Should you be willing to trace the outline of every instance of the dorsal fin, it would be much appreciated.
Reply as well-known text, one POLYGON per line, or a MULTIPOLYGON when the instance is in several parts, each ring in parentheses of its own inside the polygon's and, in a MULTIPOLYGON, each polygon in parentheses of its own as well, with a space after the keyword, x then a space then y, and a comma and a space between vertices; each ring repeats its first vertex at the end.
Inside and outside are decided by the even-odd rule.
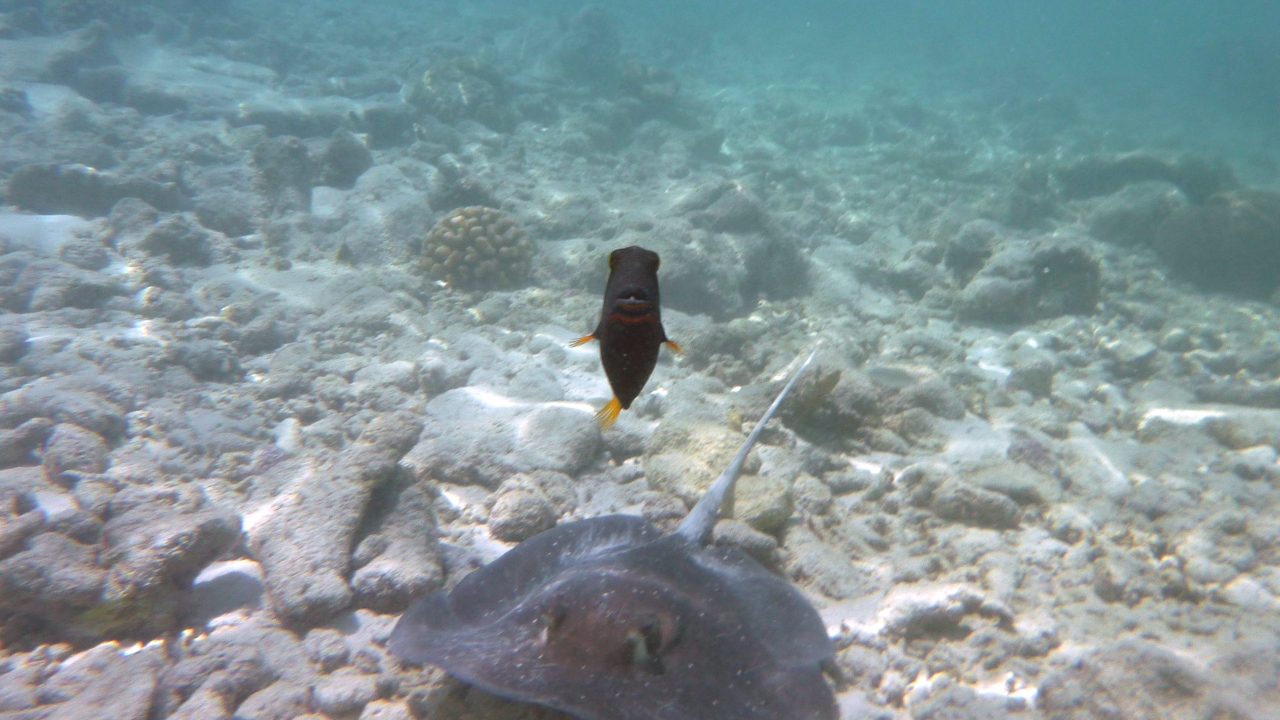
POLYGON ((724 501, 731 494, 746 459, 766 424, 770 420, 798 379, 814 358, 817 351, 816 346, 791 378, 755 426, 741 447, 726 468, 677 528, 675 533, 696 544, 705 545, 710 542, 712 531, 724 501))

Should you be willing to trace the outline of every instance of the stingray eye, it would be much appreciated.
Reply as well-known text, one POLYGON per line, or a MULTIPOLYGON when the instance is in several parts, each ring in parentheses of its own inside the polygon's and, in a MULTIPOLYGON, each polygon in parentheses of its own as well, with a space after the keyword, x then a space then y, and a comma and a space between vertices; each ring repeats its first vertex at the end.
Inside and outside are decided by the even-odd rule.
POLYGON ((632 664, 654 674, 662 674, 664 670, 663 664, 659 652, 662 648, 662 628, 659 620, 655 619, 628 633, 626 642, 630 649, 632 664))
POLYGON ((544 643, 548 641, 550 636, 554 633, 562 626, 567 615, 567 610, 562 606, 558 606, 540 614, 539 621, 542 626, 542 640, 544 643))
POLYGON ((643 636, 646 650, 650 655, 657 655, 662 645, 662 635, 660 622, 655 620, 641 628, 641 632, 643 636))

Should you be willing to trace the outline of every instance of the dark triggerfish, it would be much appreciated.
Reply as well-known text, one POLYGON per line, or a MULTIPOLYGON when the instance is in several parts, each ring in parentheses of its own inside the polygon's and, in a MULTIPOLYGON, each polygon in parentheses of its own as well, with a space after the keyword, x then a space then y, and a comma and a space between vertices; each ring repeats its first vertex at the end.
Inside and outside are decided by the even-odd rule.
POLYGON ((657 253, 637 246, 615 249, 609 256, 610 273, 605 289, 601 316, 595 331, 576 340, 570 345, 575 347, 591 340, 599 340, 601 361, 614 395, 613 399, 595 415, 603 429, 611 426, 622 409, 627 409, 642 390, 656 365, 660 345, 665 344, 678 353, 681 347, 667 338, 661 322, 657 273, 661 261, 657 253))

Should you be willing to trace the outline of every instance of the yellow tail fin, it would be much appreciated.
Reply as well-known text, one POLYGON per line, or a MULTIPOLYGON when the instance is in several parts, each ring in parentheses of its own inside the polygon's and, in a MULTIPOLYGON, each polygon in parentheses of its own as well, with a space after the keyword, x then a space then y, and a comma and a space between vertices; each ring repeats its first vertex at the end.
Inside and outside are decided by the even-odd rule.
POLYGON ((683 348, 677 343, 675 341, 667 340, 664 344, 672 351, 678 354, 683 354, 683 348))
POLYGON ((577 347, 582 345, 595 339, 594 334, 589 334, 584 336, 580 337, 573 341, 569 343, 569 347, 577 347))
POLYGON ((602 430, 606 430, 614 424, 622 409, 621 405, 618 399, 615 397, 600 410, 595 415, 596 420, 598 421, 602 430))

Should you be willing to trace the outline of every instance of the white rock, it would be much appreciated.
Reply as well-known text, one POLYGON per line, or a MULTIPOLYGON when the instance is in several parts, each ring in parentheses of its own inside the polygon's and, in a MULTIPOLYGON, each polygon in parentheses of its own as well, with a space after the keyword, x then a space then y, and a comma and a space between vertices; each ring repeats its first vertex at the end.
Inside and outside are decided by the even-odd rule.
POLYGON ((366 705, 358 720, 411 720, 412 716, 404 703, 380 700, 376 700, 366 705))
POLYGON ((1248 576, 1240 576, 1225 586, 1222 590, 1223 595, 1229 602, 1247 610, 1257 612, 1269 612, 1280 608, 1280 602, 1262 585, 1248 576))
POLYGON ((256 609, 261 607, 263 590, 263 572, 261 566, 253 560, 239 559, 211 563, 196 576, 191 586, 191 600, 196 617, 208 620, 243 608, 256 609))
POLYGON ((79 235, 90 233, 94 227, 93 223, 77 216, 69 215, 35 215, 12 213, 0 213, 0 235, 9 240, 12 249, 24 248, 43 255, 54 256, 62 245, 72 241, 79 235))

